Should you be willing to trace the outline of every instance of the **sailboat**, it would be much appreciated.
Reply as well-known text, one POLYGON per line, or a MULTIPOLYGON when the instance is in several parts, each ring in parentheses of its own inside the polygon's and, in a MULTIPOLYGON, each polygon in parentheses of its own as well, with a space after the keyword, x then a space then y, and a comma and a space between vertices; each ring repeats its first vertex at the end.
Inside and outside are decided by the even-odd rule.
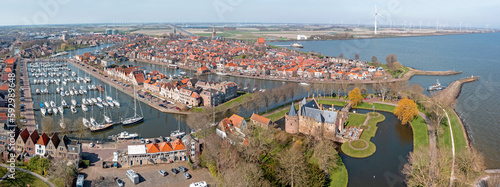
POLYGON ((83 118, 82 121, 84 126, 88 128, 90 126, 90 122, 85 118, 83 118))
POLYGON ((40 108, 41 113, 44 117, 46 114, 46 109, 44 108, 40 108))
POLYGON ((86 112, 88 111, 88 109, 86 105, 84 104, 81 105, 83 111, 86 112))
POLYGON ((170 136, 171 137, 176 137, 180 136, 185 135, 185 132, 181 132, 180 129, 180 120, 178 120, 178 130, 173 131, 170 136))
POLYGON ((74 105, 71 105, 70 110, 71 108, 71 112, 74 114, 78 112, 77 111, 74 105))
POLYGON ((63 99, 62 98, 61 104, 63 107, 67 107, 67 104, 65 100, 63 99))
MULTIPOLYGON (((138 115, 137 112, 137 101, 136 97, 137 93, 135 93, 135 84, 133 84, 134 103, 134 116, 129 118, 124 119, 122 122, 123 126, 130 125, 142 122, 144 119, 144 117, 138 115)), ((142 113, 142 110, 141 111, 142 113)))

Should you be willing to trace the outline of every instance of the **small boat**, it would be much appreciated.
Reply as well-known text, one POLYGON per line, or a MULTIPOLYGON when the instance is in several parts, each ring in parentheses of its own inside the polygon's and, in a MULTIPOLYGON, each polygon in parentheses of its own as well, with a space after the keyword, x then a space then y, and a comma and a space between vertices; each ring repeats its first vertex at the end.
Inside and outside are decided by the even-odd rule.
POLYGON ((50 101, 50 106, 52 107, 56 107, 56 105, 54 101, 50 101))
POLYGON ((71 91, 69 92, 72 97, 74 94, 73 90, 69 90, 71 91))
POLYGON ((70 110, 71 108, 71 112, 74 114, 78 112, 77 111, 74 105, 71 105, 70 110))
POLYGON ((38 87, 36 90, 36 94, 40 94, 40 89, 38 87))
POLYGON ((40 108, 40 111, 43 116, 45 116, 47 111, 46 110, 45 108, 40 108))
POLYGON ((104 109, 104 106, 100 103, 96 103, 96 104, 100 109, 104 109))
POLYGON ((88 109, 86 105, 84 104, 81 105, 83 111, 86 112, 88 111, 88 109))
POLYGON ((181 132, 180 130, 176 130, 172 132, 170 136, 171 137, 175 137, 185 135, 185 132, 181 132))
POLYGON ((124 131, 119 134, 117 136, 118 139, 133 139, 139 136, 137 135, 139 134, 135 133, 130 134, 126 131, 124 131))
POLYGON ((299 48, 303 48, 303 45, 298 43, 294 43, 290 45, 292 46, 290 47, 299 48))
POLYGON ((114 125, 111 123, 107 124, 93 124, 88 128, 92 131, 90 132, 96 132, 100 131, 105 130, 112 127, 114 125))
POLYGON ((102 100, 101 97, 97 97, 97 101, 100 102, 104 101, 102 100))
POLYGON ((62 106, 59 106, 58 109, 59 113, 64 114, 64 110, 62 106))
POLYGON ((76 76, 77 75, 76 72, 73 71, 72 74, 72 76, 76 76))
POLYGON ((65 129, 66 128, 66 124, 64 123, 64 119, 61 119, 59 124, 62 129, 65 129))
POLYGON ((60 94, 62 97, 67 96, 64 94, 66 93, 61 91, 60 94))
POLYGON ((60 88, 58 86, 56 89, 56 93, 59 93, 60 92, 60 88))
POLYGON ((179 69, 179 67, 177 65, 169 64, 168 67, 174 69, 179 69))
POLYGON ((91 99, 93 103, 97 103, 98 102, 96 98, 91 98, 91 99))
POLYGON ((91 79, 89 77, 85 77, 85 81, 89 83, 91 82, 91 79))
POLYGON ((57 115, 58 114, 58 110, 57 107, 53 107, 52 110, 54 115, 57 115))
POLYGON ((87 100, 84 98, 82 98, 82 102, 83 104, 87 104, 87 100))
POLYGON ((107 102, 101 102, 101 104, 105 107, 109 107, 109 106, 107 102))
POLYGON ((88 128, 90 126, 90 122, 85 118, 83 118, 82 121, 84 126, 88 128))
POLYGON ((110 117, 109 117, 105 115, 104 116, 103 114, 105 123, 112 123, 113 122, 110 117))
POLYGON ((42 101, 41 103, 40 101, 40 106, 39 104, 40 108, 43 108, 45 106, 42 101))
POLYGON ((309 85, 309 84, 305 82, 301 82, 300 85, 305 85, 305 86, 309 85))
POLYGON ((105 102, 111 107, 115 107, 114 106, 113 102, 109 101, 105 102))
POLYGON ((75 99, 71 99, 71 104, 73 105, 77 105, 77 103, 75 99))
POLYGON ((54 114, 53 113, 51 108, 47 108, 47 113, 50 115, 54 114))
POLYGON ((441 85, 439 81, 437 79, 437 82, 433 85, 431 86, 426 90, 431 91, 441 90, 445 87, 441 86, 441 85))
POLYGON ((61 102, 61 104, 63 107, 67 107, 67 104, 65 100, 63 99, 61 102))
POLYGON ((113 100, 112 97, 108 96, 106 96, 106 100, 111 101, 113 100))
POLYGON ((46 101, 44 103, 45 107, 50 107, 49 103, 46 101))
POLYGON ((215 74, 222 76, 228 76, 229 74, 228 73, 218 72, 215 74))
POLYGON ((113 100, 113 104, 118 107, 120 107, 120 103, 116 100, 113 100))

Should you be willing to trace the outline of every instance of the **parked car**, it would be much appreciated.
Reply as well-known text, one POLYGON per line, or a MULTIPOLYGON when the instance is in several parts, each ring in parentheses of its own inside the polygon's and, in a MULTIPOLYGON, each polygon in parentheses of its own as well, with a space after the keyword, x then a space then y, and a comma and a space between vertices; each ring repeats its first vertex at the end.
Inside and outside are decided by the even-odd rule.
POLYGON ((190 179, 191 177, 192 176, 188 173, 184 173, 184 175, 186 179, 190 179))
POLYGON ((183 172, 187 172, 187 168, 186 168, 182 166, 178 167, 177 169, 183 172))
POLYGON ((143 143, 144 145, 145 141, 142 137, 140 141, 142 145, 143 143))
POLYGON ((179 172, 180 171, 175 168, 172 168, 171 170, 173 174, 178 174, 179 172))
POLYGON ((119 187, 123 187, 124 185, 124 183, 121 179, 117 178, 115 180, 117 183, 119 187))
POLYGON ((169 174, 167 172, 163 170, 159 170, 158 173, 163 176, 167 176, 169 174))

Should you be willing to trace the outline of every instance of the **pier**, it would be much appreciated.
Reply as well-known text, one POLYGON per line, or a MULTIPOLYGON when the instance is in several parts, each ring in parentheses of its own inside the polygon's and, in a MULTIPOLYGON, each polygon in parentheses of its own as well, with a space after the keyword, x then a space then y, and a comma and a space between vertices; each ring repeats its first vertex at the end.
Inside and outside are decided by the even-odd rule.
POLYGON ((477 81, 479 78, 479 76, 473 76, 469 77, 463 78, 453 82, 446 88, 437 95, 436 98, 437 100, 442 102, 442 104, 449 106, 450 106, 455 102, 461 91, 462 85, 465 83, 477 81))
POLYGON ((24 59, 19 62, 24 65, 22 67, 23 72, 23 76, 20 77, 23 79, 23 86, 19 86, 24 90, 24 95, 25 101, 23 102, 25 105, 25 111, 20 114, 25 117, 26 121, 25 125, 24 123, 24 128, 26 128, 30 131, 33 131, 36 127, 36 119, 35 115, 33 99, 31 91, 31 85, 30 80, 28 75, 29 73, 27 69, 27 63, 29 61, 24 59))

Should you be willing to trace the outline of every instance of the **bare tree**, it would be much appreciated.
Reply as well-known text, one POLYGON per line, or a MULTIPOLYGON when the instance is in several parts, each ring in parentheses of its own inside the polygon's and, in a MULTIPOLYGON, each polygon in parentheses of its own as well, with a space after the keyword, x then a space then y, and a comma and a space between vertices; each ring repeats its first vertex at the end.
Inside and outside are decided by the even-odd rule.
POLYGON ((359 54, 357 52, 355 55, 355 60, 359 60, 359 54))
POLYGON ((485 168, 483 155, 475 149, 471 147, 470 151, 466 150, 459 151, 456 157, 455 177, 458 183, 465 184, 473 185, 475 179, 477 179, 482 173, 485 168))
POLYGON ((336 145, 332 142, 326 139, 322 139, 314 145, 312 157, 317 160, 318 166, 327 173, 328 173, 329 170, 332 170, 337 167, 337 152, 335 149, 336 145))
POLYGON ((421 147, 408 155, 408 162, 404 166, 402 172, 406 177, 405 182, 408 186, 430 186, 434 187, 441 186, 447 186, 449 182, 449 167, 451 163, 451 158, 448 152, 440 149, 430 148, 430 152, 425 148, 421 147), (431 159, 431 155, 435 155, 435 159, 431 159))
POLYGON ((269 92, 272 92, 268 95, 270 95, 270 99, 271 99, 275 106, 276 108, 281 96, 280 89, 278 88, 279 89, 274 89, 269 92))
POLYGON ((329 88, 329 84, 325 83, 324 83, 322 84, 321 85, 321 89, 325 97, 327 96, 327 93, 329 88))
POLYGON ((54 122, 53 123, 53 118, 51 117, 46 116, 42 118, 42 132, 48 133, 52 133, 55 129, 54 122))
POLYGON ((349 91, 349 83, 347 81, 343 81, 341 84, 341 87, 345 96, 346 96, 348 91, 349 91))
POLYGON ((341 52, 338 56, 338 58, 344 58, 343 52, 342 54, 341 52))
POLYGON ((381 97, 382 95, 382 100, 384 103, 388 89, 388 82, 384 80, 383 81, 379 81, 378 84, 378 88, 380 89, 381 97))
POLYGON ((393 54, 388 55, 386 58, 386 60, 387 64, 386 64, 389 69, 393 69, 394 67, 394 63, 397 62, 397 58, 396 54, 393 53, 393 54))
POLYGON ((263 94, 261 98, 261 103, 266 109, 266 113, 268 110, 268 108, 270 104, 272 96, 268 94, 263 94))
POLYGON ((374 66, 378 66, 379 64, 378 60, 376 56, 372 56, 371 61, 374 66))
POLYGON ((83 118, 80 117, 78 118, 73 122, 74 128, 77 133, 77 135, 78 135, 80 139, 87 133, 88 133, 87 126, 86 128, 84 124, 83 123, 83 118))
POLYGON ((298 90, 298 88, 296 84, 288 84, 287 88, 287 92, 289 96, 292 101, 294 100, 294 96, 297 94, 298 90))
POLYGON ((304 155, 299 146, 295 145, 289 149, 282 152, 279 156, 280 170, 279 169, 280 177, 284 184, 289 185, 292 187, 297 186, 307 186, 307 175, 303 174, 308 170, 306 162, 305 164, 306 159, 304 155))
POLYGON ((310 93, 313 89, 311 84, 307 84, 309 85, 304 85, 304 89, 307 93, 307 97, 309 97, 310 93))

